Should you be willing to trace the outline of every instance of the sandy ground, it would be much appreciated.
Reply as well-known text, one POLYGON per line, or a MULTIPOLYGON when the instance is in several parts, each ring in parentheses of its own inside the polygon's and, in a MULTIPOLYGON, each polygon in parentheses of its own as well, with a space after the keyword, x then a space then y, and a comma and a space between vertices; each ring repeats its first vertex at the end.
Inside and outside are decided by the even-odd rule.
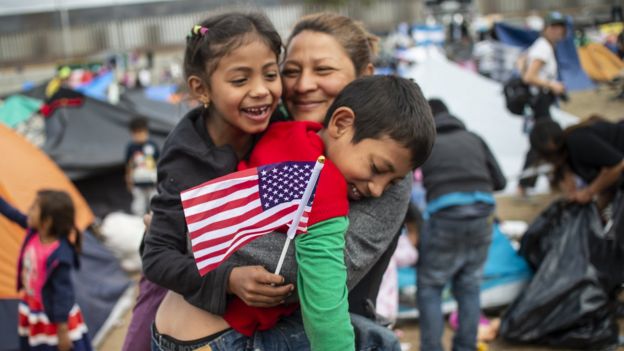
MULTIPOLYGON (((573 93, 569 102, 561 105, 563 109, 584 119, 593 114, 599 114, 611 120, 617 120, 624 119, 624 100, 613 100, 612 97, 616 95, 617 91, 607 87, 595 90, 573 93)), ((554 199, 556 195, 538 195, 525 200, 514 197, 499 197, 497 210, 499 218, 506 220, 524 220, 529 222, 554 199)), ((102 351, 112 351, 121 349, 131 315, 129 310, 112 330, 97 350, 102 351)), ((400 326, 402 333, 401 340, 404 344, 406 350, 418 350, 419 330, 417 321, 407 321, 400 326)), ((510 345, 498 340, 488 345, 488 350, 495 351, 531 351, 552 350, 554 349, 531 346, 510 345)), ((452 333, 448 327, 445 336, 446 347, 450 347, 452 333)), ((620 320, 620 332, 624 335, 624 320, 620 320)))

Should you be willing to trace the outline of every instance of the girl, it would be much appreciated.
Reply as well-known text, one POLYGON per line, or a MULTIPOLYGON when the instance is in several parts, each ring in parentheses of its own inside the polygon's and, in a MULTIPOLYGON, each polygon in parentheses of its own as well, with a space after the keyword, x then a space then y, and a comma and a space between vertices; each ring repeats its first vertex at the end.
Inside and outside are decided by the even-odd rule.
POLYGON ((22 350, 92 350, 80 309, 75 302, 70 270, 79 266, 78 257, 80 246, 80 237, 74 227, 74 206, 68 194, 62 191, 40 190, 26 216, 0 198, 0 213, 28 230, 21 249, 18 264, 18 289, 21 289, 22 300, 19 306, 19 323, 18 330, 22 350))
MULTIPOLYGON (((200 277, 193 258, 187 247, 186 226, 179 195, 181 191, 236 170, 237 161, 244 157, 252 148, 254 135, 264 131, 278 103, 282 90, 279 73, 278 59, 282 45, 279 35, 267 18, 258 14, 228 13, 206 19, 193 29, 187 40, 184 63, 185 74, 190 91, 204 105, 187 114, 170 134, 164 146, 158 168, 158 194, 152 201, 153 218, 145 242, 143 257, 144 273, 149 280, 170 290, 158 309, 152 331, 152 350, 196 349, 205 345, 217 336, 211 335, 228 328, 227 323, 198 309, 208 300, 205 296, 215 284, 227 278, 234 266, 224 263, 216 274, 200 277)), ((268 273, 268 283, 280 284, 283 278, 268 273)), ((293 287, 281 287, 283 296, 293 287)), ((224 295, 222 309, 227 303, 224 295)))

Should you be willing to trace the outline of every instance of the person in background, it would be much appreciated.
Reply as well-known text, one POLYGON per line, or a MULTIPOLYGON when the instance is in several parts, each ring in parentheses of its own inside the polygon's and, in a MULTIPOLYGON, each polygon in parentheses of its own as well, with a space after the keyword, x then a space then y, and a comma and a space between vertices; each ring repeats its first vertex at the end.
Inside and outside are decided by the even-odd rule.
POLYGON ((419 259, 417 266, 417 299, 420 316, 421 340, 420 348, 424 351, 443 351, 441 340, 444 329, 444 320, 442 312, 442 290, 448 282, 452 283, 451 291, 458 303, 459 317, 459 327, 453 339, 453 350, 462 351, 477 350, 477 332, 480 314, 480 284, 483 268, 492 236, 492 227, 495 203, 492 193, 505 188, 506 180, 494 156, 484 141, 477 135, 467 130, 462 122, 451 114, 445 104, 439 99, 428 100, 436 123, 437 137, 430 157, 422 167, 424 185, 427 193, 426 224, 421 234, 418 247, 419 259))
POLYGON ((18 263, 18 288, 21 294, 18 319, 18 330, 21 350, 53 351, 60 350, 90 351, 92 348, 80 308, 75 302, 75 294, 70 271, 79 267, 78 255, 81 244, 80 235, 74 226, 75 220, 75 210, 70 196, 63 191, 41 190, 37 195, 27 214, 23 214, 0 197, 0 213, 27 230, 26 235, 21 247, 18 263))
MULTIPOLYGON (((555 103, 558 97, 565 96, 566 88, 558 78, 558 66, 555 51, 555 46, 566 37, 567 20, 560 12, 550 12, 544 19, 544 28, 540 36, 528 49, 522 65, 522 80, 529 85, 532 96, 531 102, 529 103, 532 113, 530 124, 543 119, 551 119, 550 107, 555 103)), ((537 177, 525 177, 520 180, 518 192, 525 197, 528 188, 535 186, 537 177)), ((527 154, 523 168, 525 170, 536 165, 537 161, 537 156, 534 150, 530 149, 527 154)))
POLYGON ((126 184, 133 197, 131 208, 133 215, 142 216, 149 212, 149 206, 151 198, 156 194, 156 166, 159 156, 159 150, 157 144, 150 139, 147 119, 142 117, 136 117, 130 123, 129 128, 131 135, 131 141, 127 144, 125 157, 126 167, 126 184))
POLYGON ((554 165, 555 169, 553 180, 554 184, 559 185, 570 200, 581 203, 588 203, 597 198, 599 207, 604 208, 613 198, 618 187, 623 186, 624 158, 624 122, 615 123, 607 122, 596 115, 579 124, 563 130, 555 121, 549 120, 541 121, 536 124, 530 135, 531 145, 542 159, 554 165), (578 176, 587 186, 578 187, 573 175, 578 176))

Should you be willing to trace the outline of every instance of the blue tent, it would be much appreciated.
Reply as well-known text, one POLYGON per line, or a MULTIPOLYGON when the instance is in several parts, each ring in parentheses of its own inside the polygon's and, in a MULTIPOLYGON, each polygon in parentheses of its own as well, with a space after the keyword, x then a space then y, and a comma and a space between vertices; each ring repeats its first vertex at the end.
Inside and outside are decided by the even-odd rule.
MULTIPOLYGON (((569 23, 566 38, 556 46, 556 53, 560 77, 568 91, 586 90, 596 87, 592 81, 581 67, 579 58, 573 38, 573 29, 570 21, 569 23)), ((495 23, 495 30, 500 41, 506 44, 519 47, 526 49, 539 37, 539 32, 517 27, 503 23, 495 23)))

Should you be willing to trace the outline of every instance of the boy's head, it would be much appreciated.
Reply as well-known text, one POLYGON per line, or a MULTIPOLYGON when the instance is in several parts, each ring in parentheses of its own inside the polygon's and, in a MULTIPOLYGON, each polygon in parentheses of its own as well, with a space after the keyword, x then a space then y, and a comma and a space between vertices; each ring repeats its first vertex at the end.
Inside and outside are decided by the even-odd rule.
POLYGON ((449 113, 448 107, 446 105, 441 99, 436 98, 428 99, 428 103, 431 109, 432 113, 433 116, 436 117, 441 114, 445 113, 449 113))
POLYGON ((133 142, 138 143, 143 143, 147 141, 149 137, 148 122, 146 118, 142 117, 137 117, 132 119, 129 126, 130 131, 133 142))
POLYGON ((411 170, 420 166, 429 156, 435 137, 435 127, 429 106, 418 85, 407 79, 390 76, 370 76, 357 79, 346 86, 337 97, 328 111, 324 122, 325 128, 323 134, 327 155, 342 173, 349 185, 349 197, 354 200, 369 196, 379 197, 388 186, 399 181, 411 170))

